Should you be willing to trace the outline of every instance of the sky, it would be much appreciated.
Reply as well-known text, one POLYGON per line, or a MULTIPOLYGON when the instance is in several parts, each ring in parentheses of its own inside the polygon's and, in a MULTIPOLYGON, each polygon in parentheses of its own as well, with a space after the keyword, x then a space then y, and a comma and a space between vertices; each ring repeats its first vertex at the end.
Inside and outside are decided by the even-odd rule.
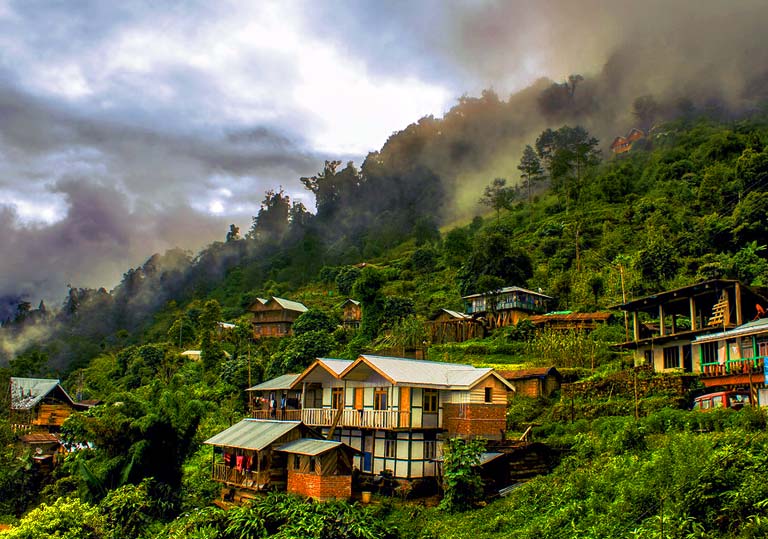
MULTIPOLYGON (((759 31, 765 2, 670 1, 465 0, 375 0, 195 1, 0 0, 0 226, 0 295, 21 295, 31 300, 64 298, 67 285, 112 288, 128 268, 138 266, 153 253, 174 247, 195 250, 224 237, 231 222, 246 230, 267 189, 281 187, 312 210, 314 201, 297 180, 321 170, 324 159, 362 160, 367 153, 379 149, 391 134, 426 115, 442 116, 462 95, 477 95, 486 87, 506 96, 545 75, 559 81, 572 72, 598 73, 613 51, 636 36, 663 35, 670 46, 701 48, 702 33, 679 31, 693 24, 723 32, 759 31)), ((711 32, 705 40, 718 48, 718 38, 711 32)))

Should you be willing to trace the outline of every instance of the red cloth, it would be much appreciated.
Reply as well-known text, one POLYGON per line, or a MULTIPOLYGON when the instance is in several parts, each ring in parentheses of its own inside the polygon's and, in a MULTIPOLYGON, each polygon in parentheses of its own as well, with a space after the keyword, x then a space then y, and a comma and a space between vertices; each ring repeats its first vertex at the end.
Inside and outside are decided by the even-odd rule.
POLYGON ((236 466, 238 470, 242 471, 243 469, 243 462, 244 458, 243 455, 238 455, 236 458, 236 466))
POLYGON ((223 456, 224 460, 224 464, 227 466, 231 466, 232 464, 232 455, 228 453, 224 453, 223 456))

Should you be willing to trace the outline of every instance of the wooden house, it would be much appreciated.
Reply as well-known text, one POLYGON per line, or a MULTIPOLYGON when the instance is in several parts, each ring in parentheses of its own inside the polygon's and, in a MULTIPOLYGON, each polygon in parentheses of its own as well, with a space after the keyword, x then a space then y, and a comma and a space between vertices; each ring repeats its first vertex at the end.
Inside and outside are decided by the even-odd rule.
POLYGON ((257 299, 248 309, 253 313, 253 318, 252 322, 254 339, 258 339, 268 337, 283 337, 291 334, 291 328, 294 321, 303 313, 307 311, 307 307, 301 303, 277 297, 273 297, 267 300, 257 299))
POLYGON ((555 391, 559 390, 561 386, 562 377, 555 367, 543 367, 512 371, 503 371, 500 373, 515 389, 514 395, 517 397, 522 396, 534 398, 544 397, 548 397, 555 391))
POLYGON ((213 446, 212 480, 223 484, 222 497, 230 501, 242 501, 253 497, 254 493, 265 490, 283 490, 320 499, 347 498, 351 493, 351 456, 354 451, 340 443, 323 441, 320 435, 299 421, 245 419, 207 440, 203 443, 213 446))
POLYGON ((470 315, 446 309, 441 309, 435 317, 427 323, 429 334, 430 342, 434 344, 440 344, 454 342, 462 342, 474 338, 481 338, 485 336, 485 327, 477 320, 470 315))
POLYGON ((252 404, 250 413, 252 418, 267 419, 301 420, 299 405, 301 396, 300 390, 291 389, 299 374, 286 374, 258 384, 245 390, 252 396, 249 400, 252 404))
POLYGON ((362 319, 362 307, 360 301, 349 298, 340 305, 342 312, 342 324, 344 328, 351 329, 357 329, 360 327, 362 319))
POLYGON ((295 380, 293 388, 302 390, 301 422, 317 429, 330 439, 343 442, 361 452, 354 456, 353 465, 364 473, 377 474, 390 469, 396 479, 409 479, 436 476, 435 460, 443 437, 481 437, 500 440, 506 427, 506 407, 508 394, 515 389, 491 368, 476 368, 469 365, 366 355, 362 355, 354 361, 322 358, 316 361, 295 380))
POLYGON ((736 389, 748 389, 753 403, 759 402, 763 406, 768 406, 768 390, 766 390, 766 380, 765 359, 768 354, 768 319, 763 318, 748 322, 735 328, 696 337, 692 344, 694 360, 703 385, 709 388, 736 389))
POLYGON ((521 320, 529 317, 534 314, 542 314, 548 311, 548 303, 552 298, 540 292, 536 292, 515 286, 510 286, 498 290, 466 296, 463 298, 465 302, 465 313, 475 318, 480 318, 484 319, 489 329, 516 324, 521 320))
POLYGON ((694 373, 694 357, 692 344, 698 337, 733 329, 754 318, 764 311, 763 305, 768 305, 767 299, 735 280, 714 279, 640 298, 617 306, 629 314, 632 321, 633 339, 618 346, 633 352, 636 365, 652 365, 655 371, 681 370, 694 373))
POLYGON ((548 329, 556 331, 591 331, 603 324, 609 323, 614 316, 608 312, 580 313, 574 313, 569 311, 561 312, 548 313, 541 315, 533 315, 528 320, 535 326, 540 329, 548 329))
POLYGON ((15 430, 26 431, 34 430, 41 431, 58 432, 62 424, 73 412, 86 410, 89 406, 74 401, 61 386, 59 380, 30 378, 10 377, 10 423, 15 430))
POLYGON ((645 133, 641 130, 637 128, 632 128, 626 137, 619 136, 614 139, 610 146, 611 151, 616 155, 622 154, 630 151, 634 142, 635 142, 646 137, 645 133))

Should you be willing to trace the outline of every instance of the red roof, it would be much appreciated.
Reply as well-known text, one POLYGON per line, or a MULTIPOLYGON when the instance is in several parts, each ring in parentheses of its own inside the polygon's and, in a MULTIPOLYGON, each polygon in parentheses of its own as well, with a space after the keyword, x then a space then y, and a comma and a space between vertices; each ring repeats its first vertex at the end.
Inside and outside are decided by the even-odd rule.
POLYGON ((20 439, 23 443, 31 444, 54 443, 60 443, 58 437, 53 434, 49 433, 44 433, 31 433, 21 436, 20 439))

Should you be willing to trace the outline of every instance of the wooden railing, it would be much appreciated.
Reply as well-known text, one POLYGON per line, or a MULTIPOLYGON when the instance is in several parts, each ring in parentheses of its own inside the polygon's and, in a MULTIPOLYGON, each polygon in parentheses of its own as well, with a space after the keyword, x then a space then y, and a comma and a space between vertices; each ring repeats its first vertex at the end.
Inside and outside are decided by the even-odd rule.
POLYGON ((749 358, 730 359, 722 363, 718 361, 712 362, 702 362, 701 367, 701 374, 708 377, 725 376, 736 374, 747 374, 751 373, 758 374, 762 374, 765 356, 757 356, 749 358))
POLYGON ((278 409, 274 412, 268 409, 251 410, 251 418, 258 419, 284 420, 287 421, 298 421, 302 420, 302 410, 298 409, 288 409, 284 411, 278 409))
POLYGON ((242 471, 234 467, 230 467, 222 463, 214 463, 212 478, 215 481, 223 482, 231 485, 258 490, 268 481, 269 477, 268 472, 242 471))
MULTIPOLYGON (((367 410, 343 409, 337 426, 348 427, 381 429, 404 428, 410 427, 410 411, 384 410, 367 410)), ((331 426, 336 411, 332 408, 312 408, 303 410, 302 421, 308 425, 315 426, 331 426)))

